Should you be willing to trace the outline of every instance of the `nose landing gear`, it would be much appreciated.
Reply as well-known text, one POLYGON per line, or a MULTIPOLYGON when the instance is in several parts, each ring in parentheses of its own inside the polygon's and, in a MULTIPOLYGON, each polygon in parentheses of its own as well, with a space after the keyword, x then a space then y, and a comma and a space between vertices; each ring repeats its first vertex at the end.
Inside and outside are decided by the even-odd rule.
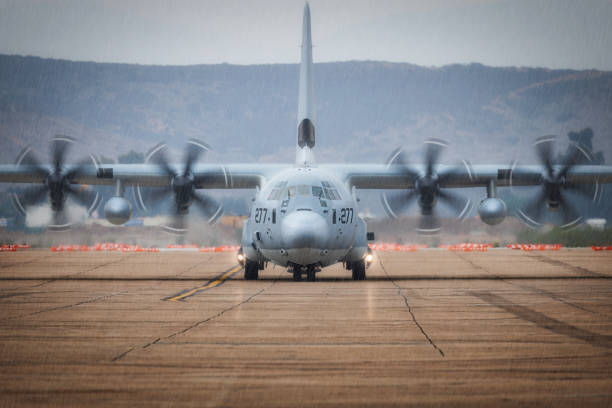
POLYGON ((316 281, 316 274, 320 269, 313 265, 306 266, 306 267, 298 265, 293 265, 290 271, 293 275, 293 281, 302 281, 302 273, 306 272, 307 281, 312 282, 316 281))

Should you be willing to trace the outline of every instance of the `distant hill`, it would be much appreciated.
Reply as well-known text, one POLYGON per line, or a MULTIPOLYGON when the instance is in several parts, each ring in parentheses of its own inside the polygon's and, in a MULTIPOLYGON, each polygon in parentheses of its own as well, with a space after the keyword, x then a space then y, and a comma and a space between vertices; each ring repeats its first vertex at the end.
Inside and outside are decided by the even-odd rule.
MULTIPOLYGON (((176 66, 148 66, 83 62, 0 55, 0 163, 10 163, 24 144, 33 144, 45 158, 49 138, 56 133, 68 134, 84 141, 83 149, 115 159, 131 149, 141 152, 163 139, 180 146, 187 137, 200 137, 214 146, 215 152, 210 159, 216 161, 293 161, 295 148, 298 75, 298 66, 281 64, 248 66, 220 65, 176 66)), ((409 145, 408 150, 418 152, 425 138, 433 136, 449 140, 453 144, 444 161, 468 158, 474 163, 509 162, 512 158, 533 161, 530 143, 541 134, 558 134, 565 142, 569 131, 590 127, 594 130, 593 148, 603 151, 606 160, 612 159, 612 72, 556 70, 527 68, 496 68, 475 64, 429 68, 406 64, 378 62, 315 63, 315 94, 317 110, 317 154, 320 162, 383 162, 396 145, 409 145)))

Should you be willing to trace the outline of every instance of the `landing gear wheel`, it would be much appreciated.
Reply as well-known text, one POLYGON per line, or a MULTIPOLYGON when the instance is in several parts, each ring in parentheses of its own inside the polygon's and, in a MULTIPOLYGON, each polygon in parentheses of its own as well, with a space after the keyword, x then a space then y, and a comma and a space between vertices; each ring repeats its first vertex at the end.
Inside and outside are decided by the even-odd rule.
POLYGON ((360 260, 352 262, 352 276, 353 280, 365 280, 366 274, 365 260, 360 260))
POLYGON ((259 266, 257 262, 246 260, 244 272, 244 279, 247 280, 257 280, 258 276, 259 266))
POLYGON ((314 267, 309 267, 307 270, 307 279, 309 282, 313 282, 316 280, 315 271, 314 267))
POLYGON ((297 267, 293 269, 293 280, 296 281, 301 281, 302 279, 301 269, 298 267, 297 267))

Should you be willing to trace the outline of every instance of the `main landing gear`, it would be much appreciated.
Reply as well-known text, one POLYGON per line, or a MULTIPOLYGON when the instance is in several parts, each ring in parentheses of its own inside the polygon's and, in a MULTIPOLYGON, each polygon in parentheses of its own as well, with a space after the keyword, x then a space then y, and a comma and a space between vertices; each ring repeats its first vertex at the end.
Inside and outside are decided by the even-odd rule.
POLYGON ((258 278, 258 274, 260 267, 259 263, 254 261, 249 260, 247 259, 244 266, 244 279, 247 280, 257 280, 258 278))
POLYGON ((347 269, 352 271, 352 276, 353 280, 365 280, 366 276, 366 269, 365 260, 362 259, 358 261, 347 262, 346 266, 346 270, 347 269))

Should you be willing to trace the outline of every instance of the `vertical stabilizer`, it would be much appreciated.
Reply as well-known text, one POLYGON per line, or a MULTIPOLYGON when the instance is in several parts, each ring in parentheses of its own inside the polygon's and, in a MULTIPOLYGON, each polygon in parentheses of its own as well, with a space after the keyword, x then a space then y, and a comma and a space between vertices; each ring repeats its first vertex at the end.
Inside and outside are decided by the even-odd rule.
POLYGON ((315 145, 315 124, 314 109, 312 59, 312 46, 311 35, 310 12, 309 4, 307 2, 304 7, 302 34, 301 59, 299 89, 298 112, 297 122, 298 124, 298 142, 296 158, 296 164, 301 165, 309 165, 314 163, 314 157, 312 151, 315 145))

